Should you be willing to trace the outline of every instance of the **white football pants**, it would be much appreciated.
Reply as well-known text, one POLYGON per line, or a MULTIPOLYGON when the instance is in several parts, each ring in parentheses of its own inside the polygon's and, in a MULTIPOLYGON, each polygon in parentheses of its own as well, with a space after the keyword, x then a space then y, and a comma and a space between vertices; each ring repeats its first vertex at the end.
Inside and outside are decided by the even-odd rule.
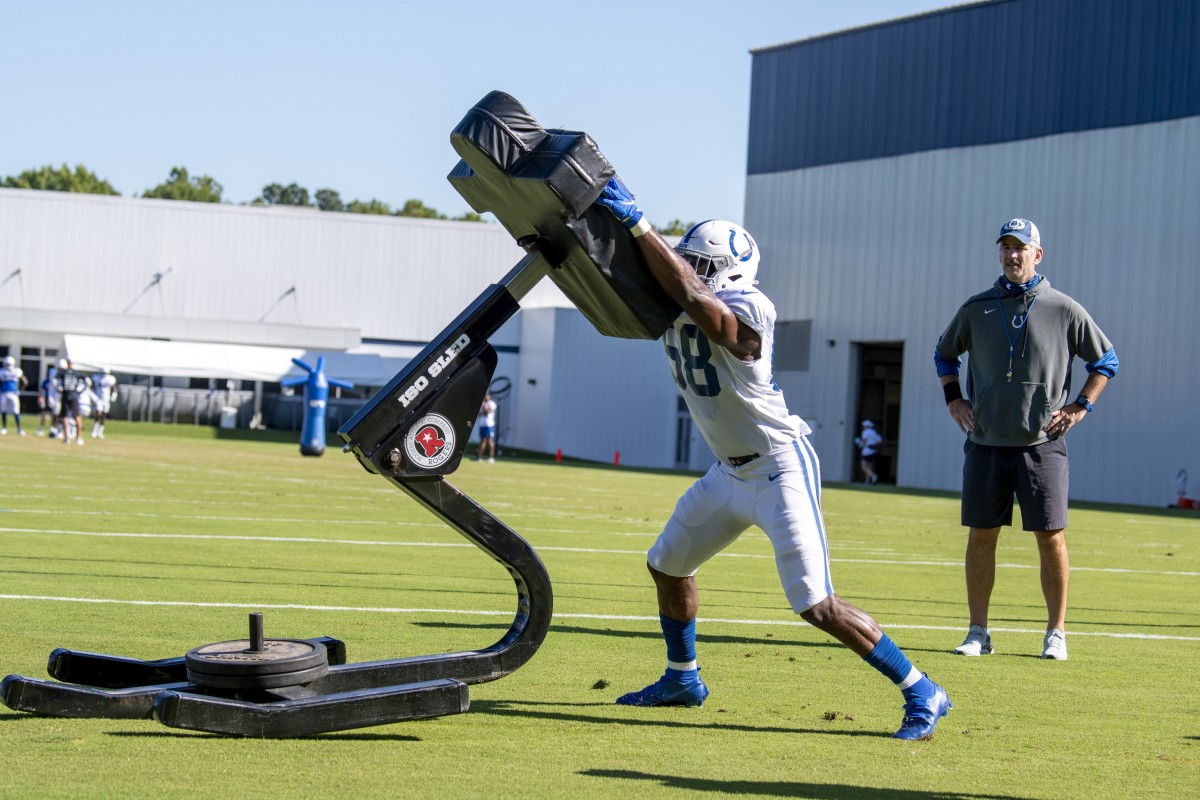
POLYGON ((698 568, 736 539, 753 524, 765 531, 774 548, 776 564, 786 597, 795 612, 800 613, 833 594, 826 537, 820 503, 820 470, 817 455, 805 437, 800 437, 791 446, 736 468, 718 462, 680 498, 673 514, 647 555, 649 565, 670 576, 683 577, 694 575, 698 568))

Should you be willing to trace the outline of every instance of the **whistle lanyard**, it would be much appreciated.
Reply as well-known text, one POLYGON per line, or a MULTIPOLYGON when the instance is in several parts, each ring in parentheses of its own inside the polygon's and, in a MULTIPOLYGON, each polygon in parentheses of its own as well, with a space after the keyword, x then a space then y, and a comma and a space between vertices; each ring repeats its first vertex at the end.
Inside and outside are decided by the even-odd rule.
POLYGON ((1009 345, 1009 356, 1008 367, 1006 376, 1007 382, 1011 383, 1013 376, 1013 366, 1015 347, 1026 324, 1038 297, 1036 295, 1026 309, 1019 325, 1015 323, 1017 318, 1014 313, 1014 327, 1018 330, 1015 336, 1010 336, 1008 330, 1008 322, 1003 319, 1004 312, 999 289, 997 289, 997 301, 1000 312, 999 316, 1006 339, 1009 345))

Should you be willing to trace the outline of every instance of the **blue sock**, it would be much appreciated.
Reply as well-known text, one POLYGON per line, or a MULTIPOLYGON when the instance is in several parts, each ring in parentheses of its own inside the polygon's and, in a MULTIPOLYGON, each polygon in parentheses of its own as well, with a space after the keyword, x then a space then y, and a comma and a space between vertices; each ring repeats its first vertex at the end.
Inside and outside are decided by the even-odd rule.
POLYGON ((863 660, 887 677, 901 689, 906 699, 926 696, 932 693, 933 683, 918 671, 904 654, 884 632, 879 641, 869 655, 863 660))
POLYGON ((695 621, 681 622, 660 614, 660 622, 666 644, 668 664, 667 675, 673 679, 677 679, 694 676, 696 672, 695 621))

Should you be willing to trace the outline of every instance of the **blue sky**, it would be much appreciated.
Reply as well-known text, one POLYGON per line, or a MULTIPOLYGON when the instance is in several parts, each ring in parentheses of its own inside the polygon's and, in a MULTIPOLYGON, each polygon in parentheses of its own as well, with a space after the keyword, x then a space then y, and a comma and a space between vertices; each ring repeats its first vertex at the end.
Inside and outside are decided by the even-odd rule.
POLYGON ((470 209, 444 178, 457 161, 447 135, 467 110, 492 89, 504 90, 523 103, 544 126, 587 131, 635 193, 652 221, 742 218, 752 50, 947 6, 950 0, 677 0, 630 2, 365 2, 261 1, 76 2, 0 0, 0 109, 0 177, 38 166, 82 163, 129 197, 157 185, 176 164, 220 181, 230 202, 249 202, 270 182, 339 190, 344 200, 377 198, 395 207, 414 197, 453 217, 470 209))

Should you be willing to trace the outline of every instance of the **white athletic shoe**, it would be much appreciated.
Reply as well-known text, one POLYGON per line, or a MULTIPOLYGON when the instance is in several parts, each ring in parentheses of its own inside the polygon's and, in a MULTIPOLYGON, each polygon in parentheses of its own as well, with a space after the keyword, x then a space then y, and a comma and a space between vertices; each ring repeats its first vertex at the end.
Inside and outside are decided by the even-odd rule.
POLYGON ((77 445, 80 446, 84 446, 85 443, 83 438, 78 438, 77 441, 77 445))
POLYGON ((1065 637, 1065 632, 1057 628, 1052 628, 1047 631, 1044 638, 1044 645, 1041 659, 1068 660, 1068 654, 1065 637))
POLYGON ((971 625, 968 633, 964 642, 952 651, 956 654, 967 656, 979 656, 994 653, 990 634, 986 628, 976 625, 971 625))
POLYGON ((495 463, 495 458, 493 457, 489 457, 488 459, 488 463, 495 463))
POLYGON ((6 428, 0 428, 0 435, 7 435, 8 432, 6 428))

